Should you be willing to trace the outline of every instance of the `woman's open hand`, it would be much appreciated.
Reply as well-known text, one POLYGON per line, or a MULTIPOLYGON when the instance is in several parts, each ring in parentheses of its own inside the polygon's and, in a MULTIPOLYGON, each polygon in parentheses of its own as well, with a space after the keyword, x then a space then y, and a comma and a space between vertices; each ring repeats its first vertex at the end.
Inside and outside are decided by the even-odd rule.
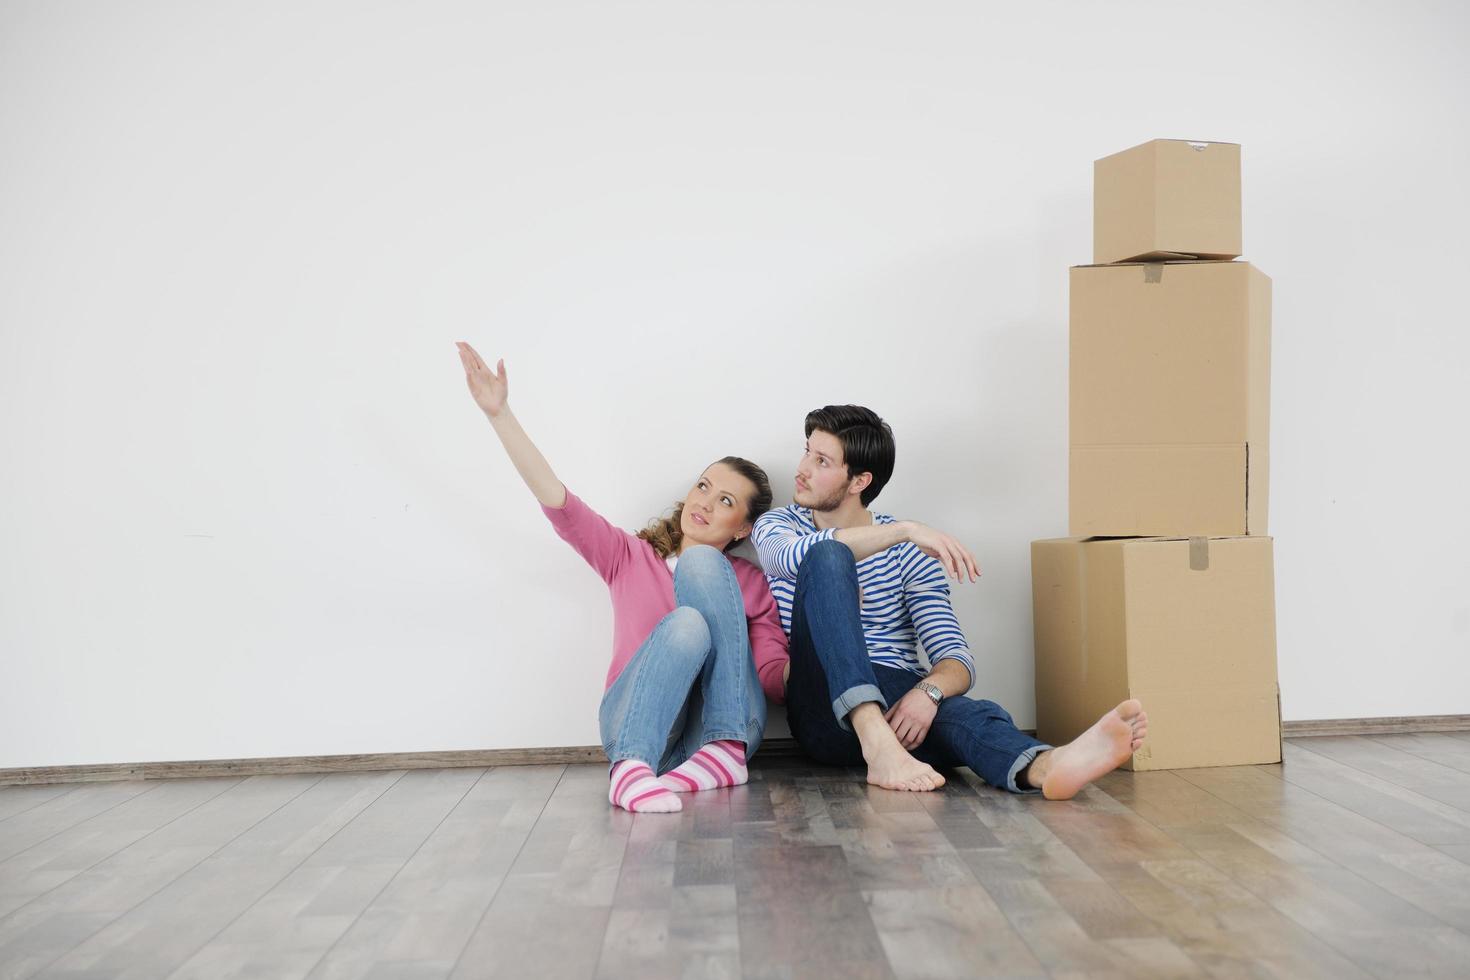
POLYGON ((496 370, 492 372, 477 352, 466 342, 456 342, 465 369, 467 385, 476 403, 492 419, 498 416, 506 407, 508 396, 508 383, 503 359, 498 361, 496 370))

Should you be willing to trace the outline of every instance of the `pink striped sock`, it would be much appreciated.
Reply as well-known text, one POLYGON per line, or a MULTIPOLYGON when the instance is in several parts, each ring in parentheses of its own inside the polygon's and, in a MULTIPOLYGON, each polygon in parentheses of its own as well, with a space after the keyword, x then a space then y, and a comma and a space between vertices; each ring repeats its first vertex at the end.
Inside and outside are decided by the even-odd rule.
POLYGON ((744 742, 730 740, 723 740, 708 743, 682 764, 658 778, 660 784, 673 792, 693 792, 743 784, 748 780, 744 742))
POLYGON ((611 769, 609 799, 612 804, 634 812, 649 812, 668 813, 682 810, 682 802, 658 782, 653 771, 647 764, 637 760, 629 759, 617 762, 611 769))

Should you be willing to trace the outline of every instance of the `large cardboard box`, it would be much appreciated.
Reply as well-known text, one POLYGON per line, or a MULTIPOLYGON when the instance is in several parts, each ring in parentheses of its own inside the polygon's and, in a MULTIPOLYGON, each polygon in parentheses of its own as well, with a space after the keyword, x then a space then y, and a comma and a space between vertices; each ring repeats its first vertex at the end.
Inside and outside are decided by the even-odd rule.
POLYGON ((1032 557, 1038 738, 1057 745, 1070 741, 1124 699, 1138 698, 1149 718, 1149 735, 1127 767, 1138 770, 1273 763, 1281 761, 1274 608, 1273 541, 1264 537, 1204 539, 1057 539, 1032 542, 1032 557))
POLYGON ((1070 534, 1081 536, 1198 535, 1217 536, 1263 534, 1267 531, 1271 281, 1256 268, 1243 262, 1186 262, 1074 267, 1071 271, 1070 322, 1070 534))
POLYGON ((1161 139, 1151 141, 1094 162, 1094 262, 1098 264, 1149 258, 1188 257, 1227 259, 1242 255, 1240 146, 1236 144, 1161 139))

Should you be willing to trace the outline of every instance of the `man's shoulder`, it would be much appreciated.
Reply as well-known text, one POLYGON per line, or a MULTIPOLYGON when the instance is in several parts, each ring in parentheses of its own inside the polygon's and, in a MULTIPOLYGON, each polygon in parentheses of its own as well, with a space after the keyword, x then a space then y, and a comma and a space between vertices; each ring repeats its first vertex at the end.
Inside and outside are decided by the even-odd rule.
POLYGON ((757 526, 774 527, 787 527, 805 530, 815 528, 810 509, 793 504, 784 507, 776 508, 766 512, 759 517, 756 522, 757 526))
MULTIPOLYGON (((880 556, 887 562, 896 563, 902 567, 906 575, 921 571, 930 571, 929 565, 943 569, 937 559, 928 555, 912 542, 904 540, 872 557, 876 558, 880 556)), ((887 513, 872 512, 874 525, 885 525, 897 523, 901 520, 887 513)))
MULTIPOLYGON (((918 550, 912 542, 903 540, 880 553, 892 558, 907 555, 918 550)), ((872 520, 874 525, 890 525, 899 523, 899 519, 887 513, 871 512, 872 520)))

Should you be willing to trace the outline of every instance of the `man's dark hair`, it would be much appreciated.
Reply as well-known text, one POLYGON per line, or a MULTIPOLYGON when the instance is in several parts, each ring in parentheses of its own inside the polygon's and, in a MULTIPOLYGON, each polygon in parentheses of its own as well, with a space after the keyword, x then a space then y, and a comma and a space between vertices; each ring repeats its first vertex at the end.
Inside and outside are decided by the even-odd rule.
POLYGON ((895 463, 896 447, 891 428, 872 410, 858 405, 831 405, 809 412, 805 420, 805 435, 809 438, 813 431, 820 430, 829 433, 838 439, 843 448, 844 461, 850 478, 865 472, 872 473, 872 480, 859 496, 865 508, 875 499, 891 477, 895 463))

